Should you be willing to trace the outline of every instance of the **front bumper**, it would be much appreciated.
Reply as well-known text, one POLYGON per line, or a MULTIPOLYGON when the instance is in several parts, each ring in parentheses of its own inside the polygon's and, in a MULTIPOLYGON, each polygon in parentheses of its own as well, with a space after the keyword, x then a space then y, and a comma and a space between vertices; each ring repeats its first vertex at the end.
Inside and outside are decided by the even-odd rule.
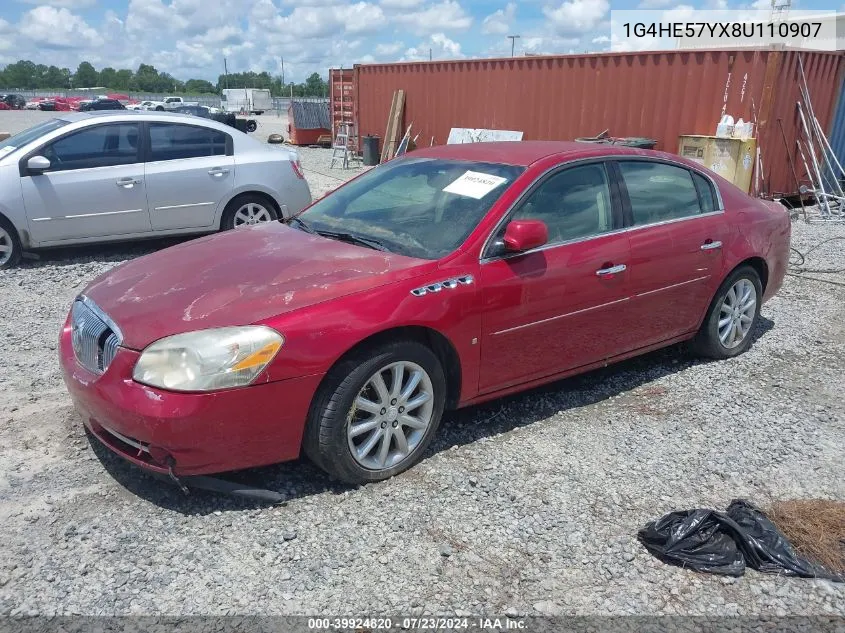
POLYGON ((60 361, 66 386, 86 427, 111 450, 140 467, 159 473, 168 473, 171 466, 174 474, 185 476, 216 473, 271 464, 296 459, 299 455, 304 426, 312 397, 322 377, 318 375, 208 393, 176 393, 148 387, 132 380, 132 371, 139 355, 136 351, 121 348, 104 374, 97 376, 77 363, 71 344, 70 331, 66 324, 60 336, 60 361))

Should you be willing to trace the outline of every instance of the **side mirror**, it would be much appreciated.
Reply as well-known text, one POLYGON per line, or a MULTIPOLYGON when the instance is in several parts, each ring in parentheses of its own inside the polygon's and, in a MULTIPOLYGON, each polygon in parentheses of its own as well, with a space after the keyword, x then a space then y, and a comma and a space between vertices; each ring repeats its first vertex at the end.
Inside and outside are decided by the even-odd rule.
POLYGON ((51 164, 47 158, 43 156, 38 155, 32 157, 28 159, 27 164, 27 169, 32 172, 37 173, 41 173, 46 170, 50 168, 51 164))
POLYGON ((548 229, 545 223, 539 220, 514 220, 509 223, 506 228, 503 240, 506 251, 512 253, 524 252, 545 245, 548 240, 548 229))

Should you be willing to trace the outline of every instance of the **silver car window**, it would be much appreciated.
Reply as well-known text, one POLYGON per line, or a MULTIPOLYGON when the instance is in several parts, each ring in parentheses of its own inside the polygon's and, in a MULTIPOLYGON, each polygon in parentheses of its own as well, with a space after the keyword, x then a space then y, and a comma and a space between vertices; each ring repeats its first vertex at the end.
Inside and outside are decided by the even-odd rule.
POLYGON ((52 162, 49 171, 62 171, 131 164, 140 162, 139 151, 139 123, 117 123, 89 127, 60 138, 42 148, 39 153, 52 162))

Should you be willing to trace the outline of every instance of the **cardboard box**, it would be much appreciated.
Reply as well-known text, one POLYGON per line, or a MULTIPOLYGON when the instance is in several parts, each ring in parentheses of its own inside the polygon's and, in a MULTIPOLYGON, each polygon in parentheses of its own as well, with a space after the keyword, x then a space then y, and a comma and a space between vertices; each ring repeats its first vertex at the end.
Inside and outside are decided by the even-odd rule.
POLYGON ((756 160, 756 139, 743 140, 731 138, 722 138, 711 136, 688 135, 680 137, 678 154, 706 167, 747 192, 749 191, 756 160))
POLYGON ((691 136, 681 136, 680 138, 678 154, 683 157, 703 165, 705 164, 705 154, 711 137, 705 136, 689 135, 691 136))

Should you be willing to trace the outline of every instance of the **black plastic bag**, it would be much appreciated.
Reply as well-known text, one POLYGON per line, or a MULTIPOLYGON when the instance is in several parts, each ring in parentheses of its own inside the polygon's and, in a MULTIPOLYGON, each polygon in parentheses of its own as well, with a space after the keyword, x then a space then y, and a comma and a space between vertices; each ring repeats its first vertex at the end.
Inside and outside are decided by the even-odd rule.
POLYGON ((638 539, 654 555, 666 563, 690 568, 701 572, 737 576, 743 575, 746 565, 758 571, 793 576, 828 579, 843 583, 845 579, 799 556, 786 538, 762 512, 746 500, 733 500, 726 513, 705 509, 672 512, 655 521, 650 522, 638 532, 638 539))

